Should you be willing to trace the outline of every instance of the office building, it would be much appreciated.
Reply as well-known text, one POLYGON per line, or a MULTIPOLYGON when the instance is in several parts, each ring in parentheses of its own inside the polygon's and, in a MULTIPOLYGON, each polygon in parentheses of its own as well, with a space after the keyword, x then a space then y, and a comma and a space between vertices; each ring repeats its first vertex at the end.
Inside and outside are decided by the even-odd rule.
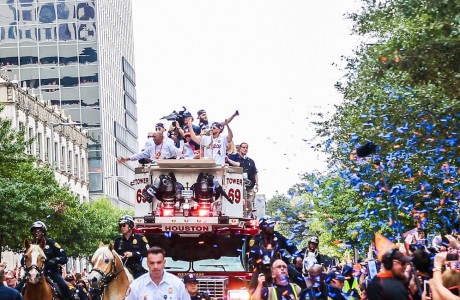
POLYGON ((90 198, 106 195, 120 208, 132 208, 135 193, 130 184, 134 176, 130 165, 120 165, 116 163, 116 156, 127 156, 138 151, 137 130, 137 116, 134 63, 134 51, 131 0, 0 0, 0 73, 33 91, 51 105, 55 105, 75 122, 81 123, 88 136, 88 171, 90 198))

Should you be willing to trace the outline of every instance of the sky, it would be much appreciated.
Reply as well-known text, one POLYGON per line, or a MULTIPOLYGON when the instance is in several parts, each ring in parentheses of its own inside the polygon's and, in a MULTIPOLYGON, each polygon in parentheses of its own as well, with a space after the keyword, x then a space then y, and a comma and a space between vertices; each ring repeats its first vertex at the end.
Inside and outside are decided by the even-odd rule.
POLYGON ((312 135, 308 120, 314 112, 332 113, 334 104, 341 102, 341 96, 335 89, 333 85, 345 75, 334 63, 341 64, 340 56, 350 56, 359 42, 351 34, 352 23, 343 16, 348 12, 355 12, 359 6, 359 0, 137 0, 133 0, 133 13, 136 83, 140 150, 145 143, 148 131, 152 131, 162 117, 185 106, 196 119, 198 109, 206 109, 210 121, 222 121, 238 110, 240 114, 230 124, 236 145, 246 141, 249 145, 248 156, 254 160, 259 173, 259 194, 265 194, 268 200, 277 193, 284 194, 294 185, 301 182, 299 175, 316 170, 325 170, 326 166, 324 156, 313 151, 306 139, 312 135))

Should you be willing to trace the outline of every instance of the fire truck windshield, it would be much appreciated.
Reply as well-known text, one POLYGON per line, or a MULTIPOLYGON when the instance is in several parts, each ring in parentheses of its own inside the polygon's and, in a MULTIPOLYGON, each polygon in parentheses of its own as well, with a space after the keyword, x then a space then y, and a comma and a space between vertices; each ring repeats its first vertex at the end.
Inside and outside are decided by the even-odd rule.
POLYGON ((243 272, 248 270, 247 257, 247 250, 250 237, 242 235, 217 235, 208 234, 197 236, 181 236, 175 235, 166 237, 165 235, 146 235, 149 241, 149 246, 159 246, 166 250, 166 269, 175 272, 187 271, 206 272, 220 272, 224 271, 243 272))

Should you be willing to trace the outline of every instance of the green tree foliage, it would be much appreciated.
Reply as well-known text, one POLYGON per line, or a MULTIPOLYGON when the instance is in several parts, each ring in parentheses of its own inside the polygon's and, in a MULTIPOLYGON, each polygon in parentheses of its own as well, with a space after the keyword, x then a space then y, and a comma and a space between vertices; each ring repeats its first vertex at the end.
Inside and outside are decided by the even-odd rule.
POLYGON ((1 247, 6 246, 12 250, 22 249, 23 238, 30 237, 30 226, 34 220, 42 220, 47 224, 49 231, 60 235, 68 234, 70 229, 79 217, 78 202, 70 193, 68 187, 61 187, 55 179, 53 171, 47 167, 35 163, 35 158, 26 155, 25 150, 31 141, 25 140, 24 131, 13 131, 11 120, 0 118, 0 133, 3 138, 0 147, 0 209, 4 222, 0 223, 0 237, 1 247), (60 224, 69 224, 64 227, 60 224))
POLYGON ((118 227, 118 221, 120 217, 127 214, 132 216, 132 211, 128 210, 123 210, 113 206, 109 199, 102 197, 97 200, 81 204, 80 208, 84 215, 78 220, 77 225, 71 236, 65 237, 69 244, 71 244, 76 256, 90 257, 98 247, 100 242, 107 244, 120 235, 118 227))
MULTIPOLYGON (((344 100, 330 119, 318 123, 317 137, 324 139, 319 148, 331 155, 331 164, 346 184, 355 191, 355 196, 346 204, 353 207, 364 206, 364 211, 360 215, 374 231, 385 229, 387 224, 394 224, 395 219, 391 209, 394 205, 397 217, 401 220, 403 231, 419 226, 434 230, 455 226, 458 202, 459 130, 460 104, 458 100, 459 92, 460 64, 458 59, 460 48, 460 3, 455 0, 436 1, 432 0, 411 1, 396 0, 392 1, 363 1, 363 11, 349 16, 355 21, 354 33, 361 35, 367 40, 355 51, 355 56, 347 59, 347 79, 336 86, 344 94, 344 100), (378 147, 379 157, 357 159, 354 149, 372 140, 378 147)), ((365 232, 360 232, 361 238, 367 238, 365 232)))
POLYGON ((62 245, 69 256, 91 256, 97 248, 100 241, 107 243, 119 235, 117 226, 119 218, 125 214, 129 214, 133 212, 113 207, 109 199, 101 199, 87 203, 80 203, 76 197, 71 194, 68 186, 60 186, 55 178, 54 171, 46 165, 42 165, 35 158, 25 154, 25 150, 32 141, 26 140, 24 131, 15 131, 12 127, 11 120, 0 118, 0 135, 2 139, 0 146, 0 209, 3 222, 0 222, 0 251, 6 249, 19 252, 23 250, 23 239, 31 237, 30 226, 35 220, 41 220, 47 225, 48 235, 62 245))

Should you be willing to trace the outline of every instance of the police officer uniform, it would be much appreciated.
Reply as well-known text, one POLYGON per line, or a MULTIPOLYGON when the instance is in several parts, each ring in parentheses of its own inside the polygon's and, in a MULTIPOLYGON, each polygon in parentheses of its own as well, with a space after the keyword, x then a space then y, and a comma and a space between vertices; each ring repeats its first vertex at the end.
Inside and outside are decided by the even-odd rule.
MULTIPOLYGON (((203 292, 197 291, 196 295, 192 296, 190 293, 190 296, 191 300, 211 300, 211 297, 207 294, 203 292)), ((194 282, 197 284, 198 284, 196 276, 193 274, 188 274, 183 277, 184 284, 192 282, 194 282)))
POLYGON ((249 244, 250 248, 249 259, 250 264, 254 267, 254 272, 250 284, 250 292, 253 292, 256 288, 258 283, 257 281, 258 275, 262 273, 269 274, 271 273, 271 265, 275 259, 282 259, 287 263, 289 276, 293 282, 304 288, 305 284, 300 273, 290 264, 290 259, 287 258, 291 255, 298 255, 298 250, 294 243, 278 232, 274 230, 275 222, 268 218, 262 218, 259 222, 260 233, 256 235, 251 239, 249 244))
MULTIPOLYGON (((37 221, 32 224, 30 230, 32 234, 36 229, 42 230, 46 244, 43 250, 46 256, 46 259, 44 267, 45 274, 55 283, 58 285, 64 299, 71 299, 72 297, 71 293, 67 284, 62 277, 59 271, 59 265, 65 265, 68 259, 64 250, 59 244, 52 239, 46 236, 47 227, 42 221, 37 221)), ((23 278, 16 288, 21 293, 25 283, 25 278, 23 278)), ((24 256, 21 261, 21 265, 24 266, 24 256)))
MULTIPOLYGON (((127 240, 124 236, 119 237, 115 240, 114 249, 119 255, 123 257, 125 252, 132 252, 132 257, 124 258, 125 262, 125 266, 130 270, 135 278, 137 278, 147 272, 142 265, 142 260, 147 254, 147 250, 149 247, 148 242, 145 236, 141 234, 137 234, 131 232, 131 234, 127 240)), ((131 231, 134 226, 134 220, 129 216, 125 216, 119 221, 119 225, 128 224, 131 231)))

